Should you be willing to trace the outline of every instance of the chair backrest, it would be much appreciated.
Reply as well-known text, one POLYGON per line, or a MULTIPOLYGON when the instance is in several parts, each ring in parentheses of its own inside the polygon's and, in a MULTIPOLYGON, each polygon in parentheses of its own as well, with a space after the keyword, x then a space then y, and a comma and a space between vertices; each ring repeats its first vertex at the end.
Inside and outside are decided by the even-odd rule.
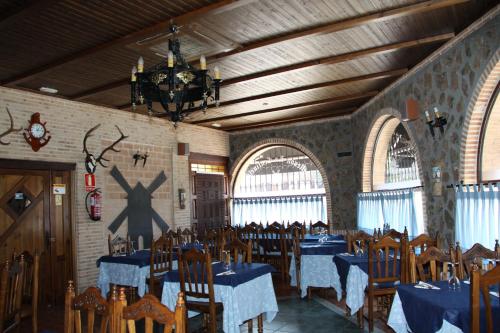
POLYGON ((194 232, 194 231, 189 228, 186 228, 182 231, 181 232, 179 228, 178 234, 181 236, 181 242, 194 243, 196 240, 196 236, 194 232))
POLYGON ((174 246, 177 245, 182 244, 182 240, 178 239, 181 237, 178 233, 172 229, 167 230, 169 231, 164 231, 162 234, 162 236, 166 238, 170 238, 173 240, 173 244, 174 246))
POLYGON ((263 229, 262 234, 262 240, 261 244, 263 248, 265 255, 274 252, 281 252, 282 254, 286 253, 286 248, 283 243, 284 233, 284 229, 281 227, 271 225, 263 229))
POLYGON ((251 239, 251 247, 252 255, 256 257, 259 262, 260 260, 260 253, 261 231, 257 224, 257 226, 246 225, 246 226, 238 230, 238 237, 241 241, 246 242, 251 239))
POLYGON ((112 235, 108 235, 108 243, 109 255, 111 255, 130 254, 132 246, 131 245, 130 239, 127 235, 127 238, 123 238, 119 236, 116 236, 113 240, 111 236, 112 235))
POLYGON ((417 256, 412 248, 410 247, 409 263, 410 269, 410 282, 415 284, 418 280, 423 281, 430 281, 445 280, 448 272, 448 264, 453 261, 452 255, 446 253, 435 247, 431 246, 417 256))
MULTIPOLYGON (((286 238, 290 238, 294 239, 295 238, 303 240, 305 238, 306 230, 305 226, 301 224, 300 225, 294 224, 298 222, 294 222, 294 223, 288 226, 285 230, 285 234, 290 236, 286 238)), ((291 248, 291 244, 290 242, 290 246, 291 248)))
POLYGON ((101 292, 99 288, 91 287, 87 288, 82 294, 75 295, 75 291, 73 281, 69 281, 65 297, 64 333, 82 332, 82 311, 87 313, 87 322, 85 326, 88 333, 93 333, 96 315, 100 317, 100 328, 99 332, 103 333, 106 332, 115 332, 109 327, 110 319, 110 307, 106 299, 101 296, 101 292))
POLYGON ((173 270, 172 262, 173 264, 173 246, 174 240, 170 237, 166 237, 162 236, 153 242, 151 247, 150 270, 150 283, 149 288, 150 293, 154 294, 156 287, 156 283, 159 283, 155 277, 162 275, 166 272, 173 270))
POLYGON ((369 241, 368 258, 368 265, 369 285, 370 289, 376 283, 385 283, 401 281, 404 264, 402 253, 402 243, 396 241, 389 236, 386 236, 377 241, 373 240, 369 241))
POLYGON ((486 314, 486 332, 490 333, 497 332, 499 328, 495 328, 493 325, 493 316, 489 291, 490 286, 496 285, 500 285, 500 266, 498 263, 497 266, 482 275, 478 266, 474 264, 471 274, 471 295, 470 299, 471 303, 471 333, 479 333, 480 331, 481 304, 480 299, 482 294, 485 306, 486 314))
POLYGON ((237 239, 233 239, 229 244, 225 244, 223 249, 229 252, 232 262, 239 262, 241 257, 241 262, 246 263, 252 263, 252 240, 250 240, 243 242, 237 239))
POLYGON ((37 312, 38 308, 39 293, 39 289, 40 261, 40 255, 37 250, 33 256, 28 251, 24 251, 21 255, 16 256, 16 261, 20 261, 24 256, 24 271, 22 293, 22 304, 31 304, 33 313, 37 312))
POLYGON ((457 241, 456 250, 457 259, 459 267, 457 274, 459 278, 463 279, 470 275, 472 270, 472 266, 474 262, 480 260, 484 259, 488 259, 495 260, 500 259, 497 252, 490 250, 482 245, 478 243, 474 244, 471 248, 463 253, 458 242, 457 241))
POLYGON ((186 319, 187 319, 185 302, 183 293, 181 291, 178 295, 175 311, 171 311, 164 305, 152 294, 147 294, 137 302, 129 306, 126 306, 125 288, 121 288, 117 300, 116 295, 112 295, 112 315, 120 321, 121 330, 117 330, 115 333, 126 332, 125 327, 129 328, 127 332, 136 333, 136 322, 140 320, 144 319, 144 333, 153 333, 153 322, 164 325, 163 333, 170 333, 175 325, 175 333, 186 333, 186 319))
POLYGON ((438 247, 438 245, 437 238, 433 238, 426 234, 421 234, 416 237, 408 242, 408 245, 415 250, 415 249, 419 248, 421 253, 423 253, 427 248, 434 247, 438 247))
POLYGON ((395 240, 400 240, 406 235, 407 237, 407 231, 406 227, 405 227, 403 232, 400 232, 394 229, 390 229, 390 230, 383 234, 383 237, 388 236, 394 239, 395 240))
POLYGON ((213 229, 209 229, 205 234, 204 238, 203 243, 208 246, 211 256, 213 259, 222 260, 222 249, 224 244, 222 236, 222 232, 217 233, 217 231, 213 229))
POLYGON ((314 223, 310 222, 309 227, 309 232, 311 235, 320 233, 321 231, 326 230, 327 232, 329 231, 329 227, 328 224, 321 221, 318 221, 314 223))
POLYGON ((360 248, 365 254, 368 249, 368 245, 370 241, 374 241, 375 237, 372 236, 365 232, 361 230, 353 234, 348 234, 347 240, 347 244, 348 252, 352 253, 356 251, 356 249, 360 248))
POLYGON ((12 262, 8 261, 1 267, 0 280, 0 332, 4 332, 8 329, 18 326, 20 323, 21 305, 24 281, 23 282, 25 264, 23 255, 20 259, 21 260, 12 262), (9 322, 11 323, 9 327, 4 326, 9 322))
POLYGON ((201 252, 194 248, 184 253, 179 249, 178 259, 179 267, 180 289, 185 295, 187 300, 189 297, 208 299, 210 306, 215 306, 215 302, 213 282, 211 256, 205 244, 205 251, 201 252))

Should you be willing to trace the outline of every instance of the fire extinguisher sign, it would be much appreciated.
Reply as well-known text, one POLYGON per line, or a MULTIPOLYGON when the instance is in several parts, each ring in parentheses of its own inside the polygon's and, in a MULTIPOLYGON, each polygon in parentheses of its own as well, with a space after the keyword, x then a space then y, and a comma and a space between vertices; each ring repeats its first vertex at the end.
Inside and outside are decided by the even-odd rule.
POLYGON ((90 192, 94 190, 95 190, 96 183, 95 180, 95 175, 93 174, 85 174, 85 186, 86 192, 90 192))

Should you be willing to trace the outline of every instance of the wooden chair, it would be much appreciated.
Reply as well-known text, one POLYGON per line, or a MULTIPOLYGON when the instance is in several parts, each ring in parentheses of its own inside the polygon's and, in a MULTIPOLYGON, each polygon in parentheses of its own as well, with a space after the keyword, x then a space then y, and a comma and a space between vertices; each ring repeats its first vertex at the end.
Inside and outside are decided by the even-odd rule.
POLYGON ((205 253, 199 251, 193 248, 188 251, 183 253, 180 249, 178 254, 180 286, 181 291, 186 295, 186 309, 200 312, 208 316, 209 330, 210 333, 216 333, 216 321, 217 313, 223 312, 223 306, 221 302, 215 302, 211 257, 210 253, 205 244, 205 253), (193 298, 198 299, 204 299, 201 301, 193 300, 193 298))
POLYGON ((170 229, 167 231, 162 233, 162 237, 169 238, 171 238, 173 241, 173 245, 176 246, 182 244, 182 239, 180 239, 181 237, 177 232, 172 229, 170 229))
POLYGON ((32 323, 32 333, 38 333, 38 314, 39 292, 40 259, 40 255, 37 250, 33 256, 29 252, 25 251, 20 255, 15 257, 16 261, 20 261, 24 256, 24 261, 25 267, 24 271, 22 292, 21 311, 21 320, 31 317, 32 323))
POLYGON ((250 240, 252 241, 251 246, 252 244, 252 261, 260 262, 261 260, 260 240, 261 236, 260 229, 258 226, 247 225, 239 230, 238 233, 239 233, 238 238, 244 242, 250 240))
POLYGON ((487 259, 496 260, 500 259, 499 254, 495 251, 490 250, 482 245, 478 243, 474 244, 471 248, 462 254, 462 251, 458 242, 455 249, 457 257, 458 265, 458 270, 457 275, 460 279, 464 279, 471 276, 472 268, 473 263, 481 259, 487 259))
MULTIPOLYGON (((496 267, 482 275, 479 266, 474 264, 471 274, 471 295, 470 299, 471 303, 471 333, 480 333, 481 311, 480 293, 482 294, 485 306, 486 316, 486 332, 491 333, 498 332, 499 327, 493 327, 493 316, 489 291, 490 286, 495 285, 500 285, 500 266, 498 262, 496 267)), ((498 303, 498 300, 494 301, 498 303)))
POLYGON ((329 230, 329 226, 328 224, 321 221, 318 221, 315 223, 310 222, 309 227, 309 232, 312 236, 314 234, 318 234, 322 231, 326 230, 327 233, 329 230))
POLYGON ((280 227, 273 226, 269 226, 262 231, 262 239, 263 255, 262 257, 264 262, 269 264, 276 268, 276 270, 281 274, 282 281, 287 282, 288 270, 287 249, 286 242, 284 242, 284 229, 280 227))
POLYGON ((417 256, 414 252, 413 248, 410 247, 409 263, 410 271, 410 283, 416 283, 419 281, 425 281, 432 280, 430 281, 445 280, 448 272, 448 264, 453 261, 452 256, 435 247, 429 247, 423 252, 417 256), (425 266, 429 266, 426 271, 425 266))
POLYGON ((108 235, 108 243, 109 255, 123 255, 130 254, 132 248, 130 239, 127 235, 127 238, 123 238, 119 236, 117 236, 113 239, 112 240, 111 235, 108 235))
POLYGON ((189 229, 190 228, 185 228, 182 232, 179 228, 178 233, 181 237, 181 243, 185 242, 188 243, 194 243, 196 240, 196 236, 193 230, 189 229))
MULTIPOLYGON (((368 312, 369 331, 372 332, 374 327, 374 313, 375 297, 391 298, 395 293, 397 284, 401 282, 401 271, 404 266, 404 262, 398 263, 398 256, 402 262, 404 259, 401 252, 403 247, 402 243, 398 242, 388 236, 381 238, 377 243, 373 240, 369 242, 368 259, 368 312)), ((361 319, 358 312, 358 319, 361 319)), ((389 306, 388 311, 391 304, 386 304, 389 306)))
POLYGON ((111 319, 111 314, 110 307, 106 299, 101 296, 101 292, 99 288, 91 287, 87 288, 82 294, 75 295, 75 291, 73 281, 69 281, 65 297, 64 333, 82 332, 82 316, 81 311, 86 312, 87 316, 87 321, 85 325, 87 329, 86 332, 93 333, 95 323, 96 315, 100 317, 100 333, 108 332, 113 333, 118 332, 111 327, 113 323, 111 319))
POLYGON ((252 242, 253 241, 249 240, 245 243, 237 239, 235 239, 229 243, 224 245, 223 248, 224 251, 229 251, 231 258, 231 262, 239 262, 241 257, 241 263, 252 263, 252 242))
POLYGON ((270 224, 267 224, 267 227, 281 228, 285 228, 284 227, 283 223, 277 222, 279 221, 275 221, 270 224))
POLYGON ((357 231, 356 233, 347 235, 347 251, 350 253, 354 253, 359 247, 365 254, 368 249, 368 245, 370 241, 374 241, 375 239, 374 237, 370 235, 363 231, 357 231))
POLYGON ((172 264, 173 262, 173 239, 170 237, 165 237, 161 236, 160 238, 153 242, 151 247, 150 270, 150 274, 147 280, 149 287, 149 292, 160 297, 161 297, 161 290, 163 277, 165 273, 171 271, 173 268, 172 264))
POLYGON ((294 255, 295 261, 295 271, 297 287, 297 291, 299 295, 301 294, 300 281, 301 281, 300 277, 301 257, 300 241, 297 238, 293 240, 293 244, 292 247, 294 255))
POLYGON ((175 311, 171 311, 164 305, 153 295, 147 294, 137 302, 127 307, 124 288, 121 288, 118 296, 113 292, 111 301, 112 307, 112 316, 120 321, 120 330, 114 331, 117 333, 126 332, 126 327, 130 333, 136 333, 136 322, 143 319, 145 327, 143 331, 146 333, 153 333, 153 322, 164 325, 163 333, 171 333, 175 325, 175 333, 186 333, 186 326, 187 314, 184 297, 184 295, 181 291, 178 295, 175 311))
POLYGON ((0 333, 10 331, 15 328, 18 333, 20 332, 21 309, 24 281, 23 281, 25 265, 23 256, 21 256, 20 260, 12 262, 7 261, 1 269, 0 278, 0 333))
POLYGON ((405 227, 403 232, 400 232, 394 229, 391 229, 382 235, 382 237, 388 236, 394 239, 395 240, 400 241, 405 235, 408 236, 407 228, 405 227))
POLYGON ((222 251, 224 243, 222 238, 222 234, 218 233, 215 229, 211 229, 206 232, 205 237, 203 241, 206 246, 207 244, 212 259, 217 260, 222 260, 222 251))

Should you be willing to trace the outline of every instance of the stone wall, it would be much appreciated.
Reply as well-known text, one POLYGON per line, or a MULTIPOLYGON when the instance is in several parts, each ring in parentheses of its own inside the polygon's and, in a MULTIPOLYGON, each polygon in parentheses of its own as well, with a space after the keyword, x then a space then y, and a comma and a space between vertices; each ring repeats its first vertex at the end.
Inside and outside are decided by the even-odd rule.
MULTIPOLYGON (((135 186, 139 181, 147 187, 161 171, 165 172, 168 180, 153 193, 152 206, 171 228, 190 226, 190 204, 181 210, 177 198, 177 192, 180 187, 186 189, 187 198, 185 202, 190 203, 188 156, 177 156, 177 142, 185 142, 190 144, 190 151, 208 154, 229 156, 228 134, 221 131, 181 123, 177 129, 165 120, 92 105, 1 87, 0 92, 0 128, 8 128, 10 122, 4 108, 8 106, 13 115, 16 127, 27 127, 27 122, 33 112, 40 112, 42 121, 47 121, 47 127, 52 137, 51 141, 38 152, 33 152, 20 133, 10 135, 5 139, 12 143, 8 146, 0 145, 0 158, 76 163, 76 168, 73 179, 75 184, 73 214, 74 240, 77 252, 76 262, 77 280, 79 289, 95 284, 97 275, 96 259, 107 252, 108 226, 126 205, 125 193, 121 187, 109 173, 113 165, 117 166, 131 187, 135 186), (103 189, 103 216, 100 222, 91 222, 85 210, 84 167, 85 154, 82 153, 82 142, 86 131, 98 123, 102 124, 88 141, 89 152, 98 153, 105 147, 118 138, 119 134, 114 125, 118 125, 128 137, 116 147, 122 151, 118 153, 109 152, 106 157, 110 159, 109 168, 97 167, 96 175, 97 185, 103 189), (132 155, 138 151, 142 153, 148 152, 150 156, 144 168, 140 163, 135 168, 132 155)), ((126 235, 127 219, 116 233, 122 236, 126 235)), ((161 231, 154 226, 155 236, 161 231)))
POLYGON ((351 121, 346 117, 328 121, 314 121, 297 125, 278 126, 273 128, 240 132, 230 135, 230 170, 234 167, 235 162, 242 157, 249 148, 254 146, 256 142, 266 141, 270 143, 275 142, 287 142, 291 145, 299 144, 312 153, 311 159, 319 161, 320 167, 324 170, 330 191, 327 195, 327 203, 330 203, 329 219, 334 225, 351 227, 355 225, 355 183, 351 156, 337 157, 338 152, 352 152, 351 139, 351 121))

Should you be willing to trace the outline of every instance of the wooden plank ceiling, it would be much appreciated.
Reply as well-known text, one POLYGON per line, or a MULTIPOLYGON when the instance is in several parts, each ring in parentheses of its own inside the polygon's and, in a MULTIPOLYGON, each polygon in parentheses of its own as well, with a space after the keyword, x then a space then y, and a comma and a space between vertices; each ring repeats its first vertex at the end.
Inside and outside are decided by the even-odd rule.
MULTIPOLYGON (((168 0, 107 1, 50 0, 0 1, 0 39, 3 45, 0 57, 0 81, 2 85, 39 92, 40 87, 56 88, 60 97, 117 108, 130 112, 129 72, 140 54, 145 58, 146 67, 162 61, 171 20, 181 27, 181 52, 195 64, 200 54, 208 55, 209 67, 219 66, 222 73, 221 104, 219 108, 211 108, 205 113, 192 113, 185 121, 204 126, 216 126, 231 131, 344 115, 351 113, 495 5, 495 0, 241 0, 168 0)), ((142 106, 136 112, 145 113, 142 106)))

